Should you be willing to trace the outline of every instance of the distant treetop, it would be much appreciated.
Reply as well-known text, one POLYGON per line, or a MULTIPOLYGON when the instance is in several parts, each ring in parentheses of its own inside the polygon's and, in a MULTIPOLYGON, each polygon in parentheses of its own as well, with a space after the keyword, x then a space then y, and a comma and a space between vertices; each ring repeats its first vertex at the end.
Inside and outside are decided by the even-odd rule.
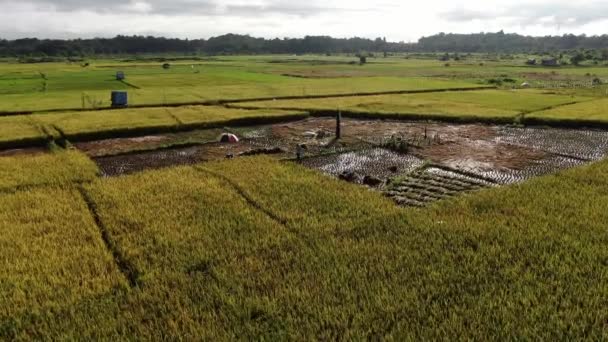
POLYGON ((358 53, 362 51, 388 52, 419 52, 514 53, 526 52, 537 53, 584 49, 608 49, 608 35, 597 36, 573 35, 536 37, 524 36, 516 34, 506 34, 502 31, 496 33, 460 34, 449 34, 441 33, 433 36, 421 38, 417 43, 389 42, 384 38, 371 39, 359 38, 334 38, 327 36, 307 36, 303 38, 264 39, 244 35, 228 34, 208 39, 188 40, 146 36, 119 36, 112 38, 79 39, 71 40, 43 40, 32 38, 13 40, 0 40, 0 56, 9 57, 35 56, 40 57, 64 57, 106 55, 126 55, 150 53, 172 53, 217 55, 222 54, 291 54, 314 53, 328 54, 335 53, 358 53))

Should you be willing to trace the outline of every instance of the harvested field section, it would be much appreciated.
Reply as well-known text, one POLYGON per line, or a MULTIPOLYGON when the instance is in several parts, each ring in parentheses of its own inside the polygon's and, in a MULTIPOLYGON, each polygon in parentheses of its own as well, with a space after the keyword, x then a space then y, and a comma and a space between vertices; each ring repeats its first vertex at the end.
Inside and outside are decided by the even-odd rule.
POLYGON ((488 178, 497 183, 509 184, 581 165, 587 162, 599 160, 608 154, 608 132, 597 130, 540 128, 531 127, 527 128, 474 124, 449 124, 445 123, 342 119, 342 139, 335 140, 335 118, 312 118, 300 121, 270 125, 209 130, 148 137, 141 142, 128 139, 79 144, 91 155, 105 151, 111 156, 94 157, 104 175, 111 176, 174 165, 186 165, 207 161, 258 154, 271 154, 275 157, 294 159, 297 146, 303 143, 306 147, 303 165, 357 183, 366 183, 377 187, 412 171, 429 162, 466 174, 471 173, 480 178, 488 178), (132 153, 112 156, 112 152, 131 146, 144 147, 148 140, 153 147, 163 143, 180 142, 201 142, 195 145, 132 153), (221 132, 236 133, 241 139, 238 143, 228 144, 207 141, 217 140, 221 132))
POLYGON ((10 329, 10 325, 3 325, 10 319, 17 319, 23 314, 35 314, 45 310, 62 310, 84 300, 92 300, 99 296, 110 292, 116 287, 126 286, 126 281, 115 264, 111 254, 106 248, 96 225, 79 193, 75 190, 49 187, 40 189, 0 195, 0 328, 0 337, 5 329, 10 329))
POLYGON ((62 185, 80 182, 89 181, 97 177, 98 169, 95 164, 85 155, 77 151, 71 150, 66 151, 62 150, 58 150, 50 153, 31 155, 21 155, 6 157, 0 157, 0 191, 4 191, 31 186, 48 185, 62 185))

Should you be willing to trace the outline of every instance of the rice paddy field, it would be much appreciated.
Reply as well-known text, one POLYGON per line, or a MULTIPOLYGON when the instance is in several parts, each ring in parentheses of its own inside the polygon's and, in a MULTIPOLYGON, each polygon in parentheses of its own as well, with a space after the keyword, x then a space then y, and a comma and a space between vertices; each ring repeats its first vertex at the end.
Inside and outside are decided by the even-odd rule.
POLYGON ((606 85, 580 86, 592 78, 608 79, 607 67, 524 67, 525 59, 486 60, 476 55, 446 66, 444 62, 404 55, 370 59, 367 65, 357 65, 353 56, 229 56, 173 62, 168 70, 147 59, 92 59, 87 66, 74 63, 0 63, 0 340, 603 340, 608 339, 608 122, 606 85), (128 91, 130 107, 108 108, 111 90, 128 91), (127 73, 125 82, 114 80, 117 70, 127 73), (231 133, 238 139, 219 139, 231 133))

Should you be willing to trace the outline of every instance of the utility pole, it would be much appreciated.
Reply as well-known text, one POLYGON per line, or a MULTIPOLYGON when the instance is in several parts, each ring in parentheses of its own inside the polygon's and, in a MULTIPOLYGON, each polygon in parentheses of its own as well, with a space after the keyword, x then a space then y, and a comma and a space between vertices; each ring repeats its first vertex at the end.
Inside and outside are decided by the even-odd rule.
POLYGON ((341 137, 341 112, 339 109, 336 118, 336 139, 340 139, 341 137))

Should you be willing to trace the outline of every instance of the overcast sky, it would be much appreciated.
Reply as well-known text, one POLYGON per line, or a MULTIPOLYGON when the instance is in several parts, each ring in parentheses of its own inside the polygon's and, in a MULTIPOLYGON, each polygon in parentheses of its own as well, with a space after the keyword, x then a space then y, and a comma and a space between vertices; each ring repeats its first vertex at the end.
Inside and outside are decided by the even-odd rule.
POLYGON ((152 35, 185 38, 206 38, 227 33, 249 34, 258 37, 301 37, 307 35, 330 35, 336 37, 385 37, 392 41, 415 41, 419 38, 441 32, 467 33, 476 32, 495 32, 501 30, 529 35, 560 35, 565 33, 608 34, 608 0, 586 0, 501 0, 421 0, 413 2, 398 0, 295 0, 100 0, 0 0, 0 38, 12 39, 26 37, 57 38, 71 38, 110 37, 120 34, 152 35))

